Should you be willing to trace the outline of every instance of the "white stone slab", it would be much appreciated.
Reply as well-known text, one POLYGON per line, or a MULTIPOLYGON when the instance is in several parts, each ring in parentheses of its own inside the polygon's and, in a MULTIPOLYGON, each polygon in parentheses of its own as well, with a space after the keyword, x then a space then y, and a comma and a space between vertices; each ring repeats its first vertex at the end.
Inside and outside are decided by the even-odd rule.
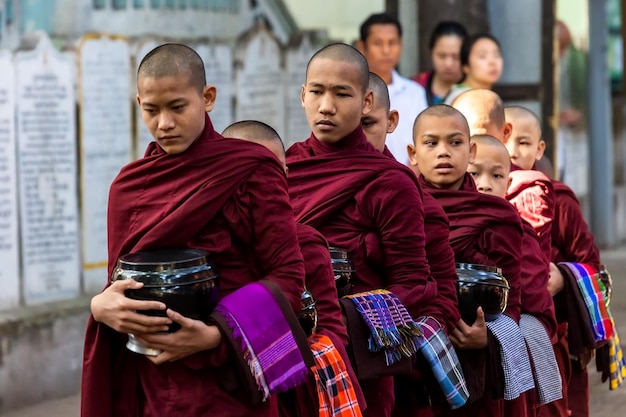
MULTIPOLYGON (((136 135, 135 138, 135 159, 142 158, 147 147, 154 139, 144 124, 140 108, 135 104, 136 135)), ((135 64, 133 80, 136 82, 136 72, 141 61, 150 51, 160 45, 161 43, 155 40, 144 40, 139 46, 135 55, 135 64)), ((136 96, 136 84, 132 91, 134 91, 136 96)))
POLYGON ((286 107, 286 133, 283 139, 286 148, 297 142, 304 140, 310 135, 310 129, 304 111, 301 104, 301 88, 305 81, 306 67, 315 50, 311 38, 308 34, 303 34, 300 42, 296 45, 289 47, 286 51, 286 89, 285 93, 286 107))
POLYGON ((80 293, 80 247, 77 192, 76 119, 72 76, 75 59, 72 55, 59 53, 44 34, 34 50, 17 53, 15 57, 16 78, 18 161, 21 242, 25 303, 32 304, 74 297, 80 293))
POLYGON ((231 49, 228 45, 220 44, 200 44, 195 47, 195 49, 204 61, 206 76, 206 81, 208 85, 214 85, 217 90, 217 98, 213 109, 210 113, 212 122, 216 131, 220 132, 233 122, 234 109, 233 108, 233 92, 234 88, 233 63, 233 54, 231 49))
POLYGON ((132 128, 131 103, 129 97, 131 86, 131 63, 128 43, 122 39, 113 39, 105 36, 100 38, 88 37, 83 39, 80 49, 80 71, 79 78, 81 95, 80 99, 80 149, 81 171, 80 175, 83 265, 83 282, 85 292, 96 292, 102 289, 107 281, 107 210, 109 189, 112 182, 122 167, 132 159, 132 128))
POLYGON ((237 63, 239 68, 236 72, 236 120, 258 120, 266 123, 273 127, 282 137, 285 133, 285 111, 284 76, 281 61, 282 50, 279 43, 265 27, 261 26, 244 35, 237 47, 237 63))
POLYGON ((19 304, 20 286, 18 224, 16 152, 15 121, 15 83, 13 58, 11 53, 7 51, 0 51, 0 263, 2 267, 0 271, 0 285, 2 289, 0 293, 0 310, 14 307, 19 304))

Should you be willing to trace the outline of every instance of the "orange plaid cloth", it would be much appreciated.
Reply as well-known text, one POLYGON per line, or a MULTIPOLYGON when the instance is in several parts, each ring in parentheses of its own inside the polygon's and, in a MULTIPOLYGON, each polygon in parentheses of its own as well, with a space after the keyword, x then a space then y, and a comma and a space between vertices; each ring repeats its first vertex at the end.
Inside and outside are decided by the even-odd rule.
POLYGON ((311 368, 315 377, 319 403, 319 417, 362 417, 362 413, 358 404, 357 397, 351 380, 348 374, 345 364, 338 351, 330 339, 326 336, 318 334, 313 334, 309 339, 309 345, 314 357, 315 365, 311 368))

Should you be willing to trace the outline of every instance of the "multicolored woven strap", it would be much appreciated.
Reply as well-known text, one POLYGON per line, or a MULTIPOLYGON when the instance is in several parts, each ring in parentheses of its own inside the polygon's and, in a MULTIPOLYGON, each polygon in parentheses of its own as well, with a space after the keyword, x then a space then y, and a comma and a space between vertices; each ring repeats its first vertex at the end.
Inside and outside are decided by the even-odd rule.
POLYGON ((567 268, 574 276, 583 299, 591 322, 592 330, 596 342, 609 340, 613 335, 613 324, 606 304, 607 298, 606 289, 603 291, 598 270, 589 264, 567 262, 563 262, 558 265, 567 268))
POLYGON ((345 297, 353 302, 371 332, 369 339, 369 350, 373 352, 384 351, 387 365, 391 365, 404 357, 408 358, 416 354, 419 346, 420 329, 411 317, 406 308, 394 294, 386 290, 379 289, 372 291, 354 294, 345 297))
POLYGON ((348 374, 347 368, 340 354, 330 339, 326 336, 318 334, 313 334, 309 339, 309 344, 314 356, 315 365, 312 369, 316 381, 319 404, 319 417, 361 417, 362 415, 353 384, 348 374))

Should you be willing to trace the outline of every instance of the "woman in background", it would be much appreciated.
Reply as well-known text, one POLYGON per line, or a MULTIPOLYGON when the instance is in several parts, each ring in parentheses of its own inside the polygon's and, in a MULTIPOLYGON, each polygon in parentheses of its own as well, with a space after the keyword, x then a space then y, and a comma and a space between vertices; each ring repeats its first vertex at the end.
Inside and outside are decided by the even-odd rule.
POLYGON ((462 44, 467 37, 467 32, 462 24, 452 21, 443 21, 436 26, 431 35, 429 46, 431 53, 432 70, 418 74, 412 79, 419 83, 426 90, 428 106, 442 103, 444 99, 450 92, 453 86, 458 83, 463 79, 463 73, 461 69, 460 52, 462 44))
POLYGON ((460 54, 461 67, 465 77, 462 82, 454 86, 443 102, 450 105, 459 94, 470 89, 490 89, 501 78, 503 67, 503 60, 499 43, 495 37, 489 34, 482 33, 468 37, 463 43, 460 54))

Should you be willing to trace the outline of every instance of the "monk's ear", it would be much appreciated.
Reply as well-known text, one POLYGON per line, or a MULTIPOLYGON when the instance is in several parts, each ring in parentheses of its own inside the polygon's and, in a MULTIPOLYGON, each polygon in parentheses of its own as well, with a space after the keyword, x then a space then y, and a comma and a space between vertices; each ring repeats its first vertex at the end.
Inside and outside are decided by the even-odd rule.
POLYGON ((408 144, 407 147, 407 152, 409 159, 409 160, 411 166, 416 166, 418 165, 416 151, 415 146, 412 144, 408 144))
POLYGON ((136 99, 139 106, 141 106, 141 100, 139 94, 137 94, 136 99))
POLYGON ((509 122, 505 122, 502 133, 503 133, 503 143, 507 143, 512 133, 512 124, 509 122))
POLYGON ((469 164, 473 164, 474 163, 477 150, 477 146, 475 142, 470 142, 469 157, 469 164))
POLYGON ((356 49, 363 54, 364 54, 365 50, 365 45, 363 41, 362 40, 358 40, 356 45, 356 49))
POLYGON ((304 109, 305 105, 304 103, 305 93, 305 85, 303 84, 301 88, 301 105, 304 109))
POLYGON ((207 112, 211 112, 214 107, 215 102, 217 95, 217 90, 215 86, 211 85, 208 85, 204 87, 203 94, 205 106, 205 111, 207 112))
POLYGON ((538 147, 538 151, 535 159, 538 161, 543 157, 545 150, 546 145, 545 141, 541 139, 539 142, 538 147))
POLYGON ((389 113, 387 123, 387 128, 386 132, 389 134, 394 132, 398 124, 399 120, 399 112, 396 110, 391 110, 389 113))
POLYGON ((507 191, 510 188, 513 178, 509 175, 507 183, 507 191))
POLYGON ((372 111, 373 107, 373 103, 374 99, 373 92, 370 88, 366 92, 363 100, 362 115, 366 115, 368 114, 372 111))

